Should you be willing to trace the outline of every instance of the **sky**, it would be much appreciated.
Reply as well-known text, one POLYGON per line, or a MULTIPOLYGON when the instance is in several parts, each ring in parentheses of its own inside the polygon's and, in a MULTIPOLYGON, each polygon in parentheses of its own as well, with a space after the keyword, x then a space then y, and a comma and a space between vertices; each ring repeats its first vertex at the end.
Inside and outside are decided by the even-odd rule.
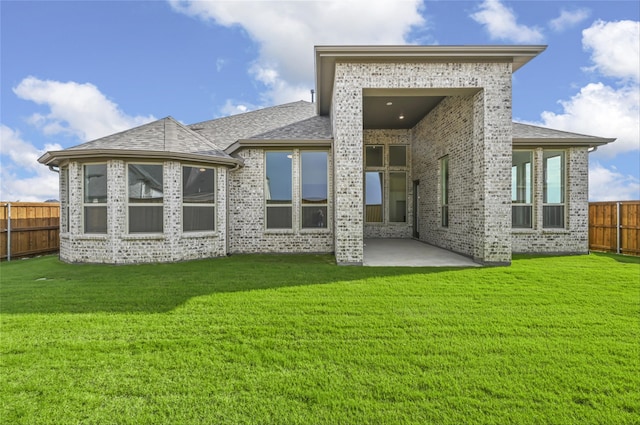
POLYGON ((513 75, 513 120, 588 135, 618 138, 590 155, 590 201, 640 199, 640 3, 636 1, 421 1, 417 0, 233 1, 0 1, 0 201, 40 201, 58 198, 58 175, 36 161, 46 150, 59 150, 168 116, 188 124, 293 101, 311 100, 310 90, 314 88, 314 45, 428 45, 547 44, 547 49, 513 75))

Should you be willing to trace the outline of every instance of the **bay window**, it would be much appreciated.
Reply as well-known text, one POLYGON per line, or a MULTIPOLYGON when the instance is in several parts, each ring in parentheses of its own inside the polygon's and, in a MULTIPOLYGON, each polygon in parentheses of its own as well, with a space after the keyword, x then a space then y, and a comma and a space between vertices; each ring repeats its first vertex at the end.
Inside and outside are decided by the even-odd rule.
POLYGON ((84 233, 88 233, 103 234, 107 233, 107 164, 88 164, 83 166, 83 184, 84 182, 83 195, 84 233))
POLYGON ((187 166, 182 166, 182 192, 183 206, 182 223, 184 232, 201 231, 211 231, 215 230, 215 170, 210 168, 187 166))
POLYGON ((128 194, 128 227, 129 233, 163 233, 163 166, 160 164, 128 164, 128 186, 127 190, 128 194))

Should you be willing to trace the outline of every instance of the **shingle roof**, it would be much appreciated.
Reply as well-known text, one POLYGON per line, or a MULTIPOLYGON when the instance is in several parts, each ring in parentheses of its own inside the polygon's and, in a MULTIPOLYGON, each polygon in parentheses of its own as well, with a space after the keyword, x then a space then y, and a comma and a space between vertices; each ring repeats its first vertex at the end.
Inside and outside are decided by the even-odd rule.
POLYGON ((228 157, 219 147, 204 137, 181 124, 171 117, 167 117, 144 125, 69 148, 68 150, 87 150, 112 149, 126 150, 186 153, 215 156, 228 157))
POLYGON ((206 137, 222 149, 225 149, 240 139, 247 139, 253 136, 261 134, 316 116, 316 104, 304 101, 290 103, 226 117, 193 124, 188 126, 192 130, 206 137))
POLYGON ((578 144, 594 146, 610 143, 616 139, 604 138, 574 133, 552 129, 526 124, 514 122, 513 127, 512 136, 514 143, 525 143, 528 141, 532 143, 555 143, 559 145, 564 144, 578 144))
POLYGON ((326 116, 315 116, 310 118, 300 121, 269 131, 250 137, 249 140, 297 140, 295 139, 307 140, 311 139, 316 140, 323 140, 332 139, 332 130, 330 118, 326 116))

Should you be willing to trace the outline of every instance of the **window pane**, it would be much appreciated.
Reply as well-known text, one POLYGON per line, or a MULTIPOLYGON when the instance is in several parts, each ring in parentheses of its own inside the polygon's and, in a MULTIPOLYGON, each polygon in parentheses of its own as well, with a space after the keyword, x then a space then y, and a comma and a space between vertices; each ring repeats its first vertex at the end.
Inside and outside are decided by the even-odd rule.
POLYGON ((215 171, 213 169, 194 167, 183 167, 183 203, 215 203, 214 185, 215 171))
POLYGON ((564 203, 564 152, 555 152, 547 151, 543 153, 544 161, 544 203, 564 203))
POLYGON ((128 190, 129 202, 134 203, 161 203, 163 200, 163 174, 162 165, 134 164, 128 164, 128 190))
POLYGON ((383 195, 383 172, 366 172, 365 175, 365 222, 383 222, 383 217, 382 203, 383 195))
POLYGON ((531 166, 532 162, 532 152, 528 152, 514 151, 512 155, 512 202, 517 203, 523 203, 530 204, 532 201, 532 177, 532 170, 531 166))
POLYGON ((303 206, 302 209, 302 228, 327 228, 327 206, 303 206))
POLYGON ((106 203, 107 199, 107 168, 106 164, 93 164, 84 166, 84 203, 106 203))
POLYGON ((276 204, 291 204, 292 200, 292 152, 266 152, 266 170, 265 197, 267 204, 271 205, 276 204))
POLYGON ((365 151, 365 163, 366 167, 383 167, 383 153, 384 147, 380 145, 381 146, 366 146, 365 151))
POLYGON ((163 233, 163 206, 129 206, 129 233, 163 233))
POLYGON ((564 205, 551 205, 549 206, 543 206, 543 227, 548 228, 564 228, 564 205))
POLYGON ((407 162, 407 155, 406 146, 402 145, 390 145, 389 148, 389 166, 406 166, 407 162))
POLYGON ((302 196, 302 204, 313 204, 315 203, 326 204, 328 190, 327 186, 328 176, 327 172, 328 152, 301 152, 301 159, 302 196))
POLYGON ((98 233, 103 234, 107 233, 107 206, 88 206, 84 208, 84 233, 98 233))
POLYGON ((197 206, 183 206, 183 231, 187 232, 192 231, 211 231, 215 230, 215 208, 206 206, 205 207, 197 206))
POLYGON ((389 222, 406 222, 406 173, 402 172, 393 172, 389 174, 389 222))
POLYGON ((517 228, 532 228, 532 207, 529 205, 512 205, 512 227, 517 228))
POLYGON ((288 206, 287 207, 279 206, 269 206, 266 208, 267 212, 267 229, 290 229, 292 226, 292 207, 288 206))

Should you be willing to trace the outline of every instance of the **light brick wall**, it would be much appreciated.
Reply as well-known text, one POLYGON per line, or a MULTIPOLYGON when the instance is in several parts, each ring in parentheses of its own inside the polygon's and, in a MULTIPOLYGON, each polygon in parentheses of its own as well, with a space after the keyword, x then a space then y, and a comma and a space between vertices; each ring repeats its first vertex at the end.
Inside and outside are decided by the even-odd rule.
POLYGON ((282 149, 292 152, 293 180, 292 229, 266 229, 265 220, 265 150, 248 148, 237 152, 244 159, 244 167, 230 173, 228 190, 229 202, 229 253, 328 253, 334 250, 333 239, 332 206, 331 201, 332 173, 331 154, 328 159, 329 174, 328 189, 329 193, 327 221, 328 227, 324 229, 302 229, 300 225, 300 176, 299 172, 300 150, 282 149))
MULTIPOLYGON (((363 198, 362 189, 363 185, 362 154, 363 145, 362 112, 363 89, 368 88, 453 88, 476 88, 480 91, 468 101, 474 106, 467 113, 467 122, 449 121, 456 129, 441 129, 442 134, 459 132, 462 127, 467 141, 450 140, 449 153, 454 166, 472 171, 471 187, 460 187, 462 176, 455 177, 452 183, 453 204, 450 227, 434 239, 481 262, 491 264, 509 264, 511 257, 510 214, 511 125, 511 63, 336 63, 333 99, 334 155, 336 173, 335 196, 336 213, 335 220, 335 245, 337 262, 343 264, 362 264, 364 231, 362 212, 363 198), (462 158, 469 158, 469 152, 473 153, 469 164, 462 164, 462 158), (456 242, 456 236, 464 235, 468 231, 463 242, 456 242)), ((423 157, 414 155, 413 162, 421 161, 423 157)), ((421 191, 427 187, 421 183, 421 191)))
POLYGON ((174 161, 162 162, 164 175, 163 234, 127 234, 127 184, 126 175, 127 163, 121 160, 109 160, 107 164, 108 179, 107 184, 108 199, 107 208, 107 234, 84 234, 83 223, 82 163, 74 161, 69 164, 69 232, 60 235, 60 258, 65 262, 110 263, 115 264, 168 262, 222 256, 226 255, 226 189, 227 169, 223 167, 216 167, 216 232, 182 232, 182 196, 181 163, 174 161))
POLYGON ((588 253, 589 249, 588 240, 588 153, 587 148, 577 148, 565 149, 566 161, 565 221, 566 219, 565 229, 543 229, 543 149, 539 148, 534 151, 534 162, 533 197, 534 203, 533 224, 532 229, 513 229, 512 234, 513 253, 560 253, 583 254, 588 253))

